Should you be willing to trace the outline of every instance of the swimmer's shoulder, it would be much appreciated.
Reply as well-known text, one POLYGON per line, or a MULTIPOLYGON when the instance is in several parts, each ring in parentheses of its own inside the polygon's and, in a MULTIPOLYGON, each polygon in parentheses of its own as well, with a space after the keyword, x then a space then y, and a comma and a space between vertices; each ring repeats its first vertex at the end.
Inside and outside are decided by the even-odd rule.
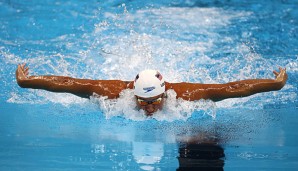
POLYGON ((195 85, 199 85, 196 83, 182 82, 171 83, 169 82, 165 82, 166 88, 167 89, 174 89, 174 90, 179 88, 179 89, 183 88, 187 88, 191 87, 195 85))
POLYGON ((134 83, 134 81, 123 81, 126 86, 127 89, 133 89, 134 83))

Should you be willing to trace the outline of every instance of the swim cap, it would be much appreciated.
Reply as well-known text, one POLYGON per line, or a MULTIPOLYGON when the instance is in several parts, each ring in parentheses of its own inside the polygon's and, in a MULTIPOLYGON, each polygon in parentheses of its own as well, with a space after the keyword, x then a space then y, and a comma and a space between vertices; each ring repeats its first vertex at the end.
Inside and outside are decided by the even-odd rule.
POLYGON ((165 92, 165 82, 162 76, 158 71, 154 70, 143 70, 145 71, 141 71, 136 77, 134 83, 134 94, 140 97, 148 98, 149 97, 153 97, 161 94, 165 92))

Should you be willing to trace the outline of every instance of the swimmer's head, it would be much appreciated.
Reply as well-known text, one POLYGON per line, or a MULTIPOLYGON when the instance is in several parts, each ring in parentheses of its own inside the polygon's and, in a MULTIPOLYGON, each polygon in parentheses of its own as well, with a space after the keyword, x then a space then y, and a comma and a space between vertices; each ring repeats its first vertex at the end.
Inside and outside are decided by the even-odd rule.
POLYGON ((165 82, 162 76, 158 71, 154 70, 143 70, 145 71, 141 71, 136 77, 134 83, 134 94, 139 97, 148 98, 157 96, 165 92, 165 82))

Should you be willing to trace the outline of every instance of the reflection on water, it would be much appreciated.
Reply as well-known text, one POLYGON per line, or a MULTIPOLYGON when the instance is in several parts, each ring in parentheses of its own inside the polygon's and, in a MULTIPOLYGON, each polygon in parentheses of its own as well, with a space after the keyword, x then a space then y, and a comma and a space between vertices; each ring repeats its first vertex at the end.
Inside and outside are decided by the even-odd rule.
POLYGON ((179 150, 179 158, 178 156, 179 163, 179 167, 176 171, 196 170, 200 169, 201 170, 215 171, 219 171, 223 170, 224 164, 223 156, 224 157, 225 157, 224 150, 220 145, 207 143, 205 144, 181 144, 179 150))
POLYGON ((153 164, 160 162, 164 154, 164 144, 160 142, 133 142, 133 147, 132 151, 135 161, 139 164, 141 169, 146 170, 154 170, 153 164))
MULTIPOLYGON (((190 171, 195 170, 210 171, 223 171, 224 165, 224 161, 225 157, 224 148, 220 144, 219 139, 213 136, 207 135, 201 135, 194 137, 188 137, 184 139, 177 143, 178 149, 178 153, 175 154, 176 157, 177 155, 178 165, 177 171, 190 171)), ((160 165, 163 159, 167 158, 167 154, 165 154, 165 144, 158 142, 132 142, 132 154, 134 159, 136 163, 138 163, 140 169, 148 171, 157 170, 161 169, 160 165)), ((172 160, 176 160, 173 157, 172 160)))
POLYGON ((228 140, 228 134, 222 134, 222 128, 217 126, 219 125, 214 122, 210 122, 208 125, 200 123, 205 119, 200 118, 201 121, 197 120, 195 121, 195 125, 183 122, 169 123, 160 123, 160 121, 148 121, 138 122, 133 124, 125 123, 121 120, 118 122, 107 122, 107 124, 101 123, 101 127, 93 133, 91 135, 97 134, 99 136, 93 140, 98 144, 91 146, 92 150, 98 158, 104 158, 108 164, 112 162, 112 165, 116 165, 123 170, 134 167, 134 170, 143 170, 147 171, 160 170, 175 170, 179 171, 188 170, 196 170, 200 169, 205 170, 223 170, 225 157, 224 147, 222 147, 228 140), (122 162, 121 166, 117 165, 122 162))
POLYGON ((220 140, 218 137, 202 133, 196 136, 188 137, 184 137, 179 143, 179 154, 178 159, 179 163, 179 167, 176 171, 192 171, 196 170, 207 171, 223 171, 224 163, 224 158, 225 156, 224 149, 220 144, 220 140))

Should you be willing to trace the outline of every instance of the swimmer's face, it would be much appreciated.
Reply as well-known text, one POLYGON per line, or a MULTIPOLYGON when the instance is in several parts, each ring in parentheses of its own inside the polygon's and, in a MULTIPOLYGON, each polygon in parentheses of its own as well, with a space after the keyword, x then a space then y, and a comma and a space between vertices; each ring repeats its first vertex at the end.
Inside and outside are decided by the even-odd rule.
POLYGON ((136 101, 137 105, 139 108, 144 110, 147 116, 149 116, 153 115, 153 113, 157 112, 157 111, 162 109, 164 101, 164 92, 163 94, 156 96, 148 98, 145 98, 136 96, 136 101))

